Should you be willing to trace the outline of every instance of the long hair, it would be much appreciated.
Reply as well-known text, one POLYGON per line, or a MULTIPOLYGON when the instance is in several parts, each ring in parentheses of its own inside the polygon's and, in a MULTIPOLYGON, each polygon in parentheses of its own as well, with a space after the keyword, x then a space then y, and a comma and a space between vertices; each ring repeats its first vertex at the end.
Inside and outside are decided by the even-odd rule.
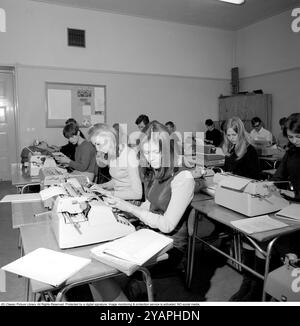
POLYGON ((292 113, 287 119, 285 123, 285 127, 286 131, 288 130, 292 132, 293 133, 300 133, 300 113, 292 113))
POLYGON ((160 183, 170 178, 178 169, 179 164, 178 155, 174 145, 174 140, 170 139, 170 135, 169 135, 168 130, 164 125, 155 120, 148 124, 143 132, 140 149, 141 151, 141 160, 146 160, 143 151, 143 147, 146 142, 153 141, 159 145, 159 149, 161 156, 161 165, 159 169, 155 170, 154 174, 154 178, 159 179, 160 183))
POLYGON ((234 149, 237 156, 237 159, 241 159, 244 155, 245 154, 250 143, 243 123, 240 118, 236 117, 235 117, 228 119, 225 124, 224 133, 224 140, 222 148, 225 155, 227 156, 231 155, 232 150, 234 149), (230 127, 231 128, 237 133, 238 137, 236 145, 232 144, 228 139, 227 134, 226 136, 227 131, 230 127))
POLYGON ((106 124, 102 123, 98 123, 89 128, 88 133, 89 140, 92 141, 96 139, 100 134, 104 134, 108 135, 114 140, 115 144, 115 155, 117 158, 120 154, 119 143, 119 136, 114 128, 113 128, 106 124))

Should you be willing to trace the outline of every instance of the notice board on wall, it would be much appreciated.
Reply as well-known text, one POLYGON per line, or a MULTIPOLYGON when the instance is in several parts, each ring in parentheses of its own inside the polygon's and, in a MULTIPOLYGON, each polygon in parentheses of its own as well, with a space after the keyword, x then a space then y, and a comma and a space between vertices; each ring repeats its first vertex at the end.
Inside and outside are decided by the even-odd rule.
POLYGON ((46 127, 51 128, 64 127, 66 119, 73 118, 78 122, 80 127, 89 127, 97 123, 106 123, 106 86, 100 85, 74 84, 46 82, 46 127))

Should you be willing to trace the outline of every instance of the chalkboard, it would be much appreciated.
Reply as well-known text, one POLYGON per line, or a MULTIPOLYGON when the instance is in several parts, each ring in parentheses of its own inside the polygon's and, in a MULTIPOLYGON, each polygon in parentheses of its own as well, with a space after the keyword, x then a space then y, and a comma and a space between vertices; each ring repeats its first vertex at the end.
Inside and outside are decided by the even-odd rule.
POLYGON ((106 123, 106 86, 100 85, 74 84, 46 82, 46 127, 51 128, 64 127, 66 119, 73 118, 78 122, 80 127, 89 127, 96 123, 106 123))

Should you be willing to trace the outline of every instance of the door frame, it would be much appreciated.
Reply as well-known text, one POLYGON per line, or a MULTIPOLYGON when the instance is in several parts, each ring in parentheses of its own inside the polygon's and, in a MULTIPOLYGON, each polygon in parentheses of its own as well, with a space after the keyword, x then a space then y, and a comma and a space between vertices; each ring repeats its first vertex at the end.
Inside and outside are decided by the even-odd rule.
POLYGON ((20 153, 19 144, 19 115, 17 89, 17 85, 16 70, 17 72, 16 66, 9 66, 1 65, 0 63, 0 73, 9 73, 12 75, 13 93, 13 109, 14 121, 15 137, 15 141, 14 162, 10 162, 10 164, 13 163, 20 162, 20 159, 18 153, 20 153))

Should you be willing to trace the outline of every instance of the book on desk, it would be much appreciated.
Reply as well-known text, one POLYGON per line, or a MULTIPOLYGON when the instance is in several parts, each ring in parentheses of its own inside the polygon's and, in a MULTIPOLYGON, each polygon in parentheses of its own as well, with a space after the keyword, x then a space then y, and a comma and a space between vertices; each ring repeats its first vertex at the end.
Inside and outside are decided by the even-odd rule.
POLYGON ((166 252, 173 247, 173 240, 169 237, 149 229, 141 229, 124 237, 113 241, 102 244, 90 250, 91 257, 111 266, 116 268, 129 276, 141 266, 150 264, 166 258, 167 257, 166 252))

